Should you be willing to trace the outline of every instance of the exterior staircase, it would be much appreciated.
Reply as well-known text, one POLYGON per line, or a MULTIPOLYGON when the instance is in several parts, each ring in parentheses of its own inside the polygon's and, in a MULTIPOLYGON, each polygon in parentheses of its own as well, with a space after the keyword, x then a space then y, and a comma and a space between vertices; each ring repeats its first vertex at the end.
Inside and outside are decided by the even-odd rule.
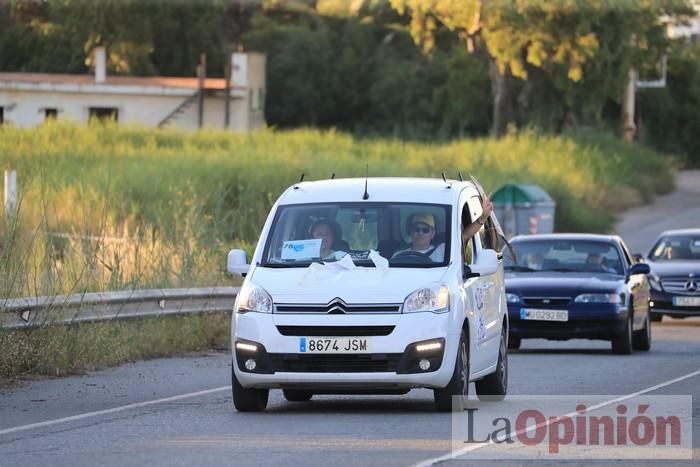
POLYGON ((180 115, 186 111, 189 106, 197 100, 199 92, 195 92, 193 95, 189 96, 182 102, 171 112, 164 118, 158 123, 158 128, 163 128, 178 117, 180 115))

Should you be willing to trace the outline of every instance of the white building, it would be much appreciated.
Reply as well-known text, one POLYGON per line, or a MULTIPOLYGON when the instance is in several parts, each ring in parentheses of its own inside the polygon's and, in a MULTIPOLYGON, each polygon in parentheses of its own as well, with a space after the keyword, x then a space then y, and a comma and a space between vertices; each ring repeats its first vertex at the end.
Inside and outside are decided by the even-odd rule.
POLYGON ((265 77, 265 56, 257 53, 234 53, 231 58, 232 64, 231 80, 228 86, 225 79, 209 78, 203 80, 202 99, 199 92, 200 82, 199 78, 175 77, 144 77, 106 76, 105 48, 96 48, 95 53, 95 75, 83 75, 32 73, 0 73, 0 123, 11 123, 19 127, 32 127, 50 118, 88 122, 90 118, 113 118, 120 124, 140 124, 156 127, 172 127, 186 129, 200 128, 200 105, 201 109, 201 127, 220 129, 226 128, 226 91, 229 91, 229 130, 244 132, 264 125, 265 77))

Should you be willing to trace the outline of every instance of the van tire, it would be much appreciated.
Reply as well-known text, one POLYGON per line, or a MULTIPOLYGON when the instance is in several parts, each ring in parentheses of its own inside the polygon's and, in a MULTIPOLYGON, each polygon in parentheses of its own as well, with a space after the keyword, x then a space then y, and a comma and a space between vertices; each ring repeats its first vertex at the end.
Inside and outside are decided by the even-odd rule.
POLYGON ((264 389, 244 388, 237 379, 234 368, 235 362, 233 362, 232 369, 232 394, 234 406, 238 412, 257 412, 264 411, 268 403, 269 389, 264 389))
POLYGON ((502 330, 496 371, 490 374, 481 380, 475 382, 475 387, 478 398, 482 401, 501 401, 505 398, 507 393, 508 379, 507 331, 505 325, 502 330))
POLYGON ((283 389, 283 395, 287 401, 294 402, 303 402, 310 401, 314 394, 308 391, 289 389, 283 389))
POLYGON ((464 410, 467 402, 469 385, 469 344, 467 336, 464 330, 462 330, 459 342, 457 355, 454 366, 453 374, 449 382, 445 388, 438 389, 434 389, 434 398, 436 410, 440 412, 460 411, 464 410), (453 406, 453 396, 462 396, 460 397, 455 397, 453 406))
POLYGON ((633 349, 641 351, 649 351, 651 347, 651 342, 652 338, 651 333, 651 329, 650 312, 651 311, 647 310, 644 326, 642 330, 636 331, 633 332, 633 349))

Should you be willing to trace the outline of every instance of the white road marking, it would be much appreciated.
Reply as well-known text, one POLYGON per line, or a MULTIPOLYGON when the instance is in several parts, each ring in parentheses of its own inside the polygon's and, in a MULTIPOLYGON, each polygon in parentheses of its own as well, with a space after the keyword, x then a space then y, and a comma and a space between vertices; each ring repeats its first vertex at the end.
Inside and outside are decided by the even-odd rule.
MULTIPOLYGON (((654 391, 661 388, 677 383, 696 376, 700 375, 700 369, 682 376, 633 393, 602 402, 587 408, 586 411, 588 412, 654 391)), ((442 456, 425 460, 415 464, 414 467, 429 467, 441 462, 453 460, 465 454, 494 444, 494 441, 476 444, 442 456)), ((554 421, 551 417, 547 422, 537 425, 530 425, 523 431, 531 431, 539 427, 548 425, 554 421)), ((570 417, 577 415, 576 411, 563 415, 570 417)), ((508 437, 516 436, 518 432, 514 431, 508 434, 508 437)))
POLYGON ((231 385, 179 395, 148 401, 126 405, 109 409, 85 413, 77 415, 10 428, 0 430, 0 435, 8 434, 69 422, 104 415, 120 412, 136 408, 189 398, 218 392, 226 390, 231 390, 231 385))

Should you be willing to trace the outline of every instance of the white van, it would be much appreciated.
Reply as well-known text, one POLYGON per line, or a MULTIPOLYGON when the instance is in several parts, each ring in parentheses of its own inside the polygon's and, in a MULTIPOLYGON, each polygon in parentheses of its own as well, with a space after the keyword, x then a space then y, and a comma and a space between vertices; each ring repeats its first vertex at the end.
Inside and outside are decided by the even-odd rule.
POLYGON ((483 213, 478 182, 409 178, 367 178, 301 182, 287 189, 272 207, 250 265, 243 250, 233 250, 228 254, 227 271, 246 277, 233 307, 232 325, 232 386, 234 406, 240 411, 260 411, 266 408, 270 388, 280 388, 288 401, 309 401, 314 394, 404 394, 413 388, 433 388, 436 406, 441 412, 460 408, 466 399, 470 381, 475 381, 478 398, 504 399, 507 389, 507 345, 508 321, 498 223, 494 214, 473 239, 463 239, 463 227, 483 213))

